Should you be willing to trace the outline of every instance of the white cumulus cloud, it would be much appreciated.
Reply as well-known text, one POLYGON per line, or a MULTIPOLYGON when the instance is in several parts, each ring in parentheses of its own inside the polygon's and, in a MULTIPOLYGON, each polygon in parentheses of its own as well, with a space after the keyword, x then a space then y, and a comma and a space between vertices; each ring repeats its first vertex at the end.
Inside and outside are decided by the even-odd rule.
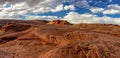
POLYGON ((120 18, 113 18, 105 16, 101 17, 95 16, 97 15, 87 14, 80 14, 76 12, 71 12, 67 14, 63 19, 68 21, 69 22, 74 24, 85 23, 94 23, 107 24, 116 24, 120 25, 120 18))
POLYGON ((65 10, 75 10, 75 6, 73 5, 67 5, 69 6, 65 6, 64 9, 65 10))
POLYGON ((105 11, 104 10, 103 8, 93 7, 89 9, 94 13, 101 12, 105 11))
POLYGON ((102 12, 105 14, 120 14, 120 6, 117 4, 112 4, 107 6, 108 9, 102 12))
POLYGON ((38 19, 39 20, 48 20, 49 21, 57 19, 62 19, 60 17, 54 16, 28 16, 27 19, 30 20, 38 19))
MULTIPOLYGON (((9 4, 11 3, 7 2, 1 6, 0 9, 0 18, 5 18, 3 17, 8 18, 6 17, 10 18, 11 17, 9 16, 14 17, 17 19, 15 16, 19 17, 18 16, 19 14, 21 18, 21 14, 22 16, 26 16, 26 14, 32 13, 36 14, 37 13, 42 13, 53 12, 53 13, 67 10, 75 10, 75 6, 73 5, 67 5, 59 4, 55 7, 43 6, 40 5, 42 2, 36 6, 34 7, 30 7, 27 2, 22 2, 14 4, 9 4)), ((50 1, 46 2, 47 3, 50 1)), ((44 1, 44 3, 45 3, 45 2, 44 1)))
POLYGON ((96 7, 92 7, 88 10, 90 10, 94 13, 102 12, 104 14, 120 14, 120 5, 116 4, 112 4, 108 5, 105 9, 103 8, 96 7))

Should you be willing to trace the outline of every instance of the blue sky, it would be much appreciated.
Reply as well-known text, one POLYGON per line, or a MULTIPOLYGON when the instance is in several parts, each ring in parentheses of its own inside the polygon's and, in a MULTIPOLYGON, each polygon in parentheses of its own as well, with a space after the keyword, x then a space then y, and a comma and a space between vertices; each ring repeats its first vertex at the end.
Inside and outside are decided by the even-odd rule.
POLYGON ((52 20, 57 19, 66 20, 70 22, 71 23, 77 24, 82 23, 94 23, 111 24, 116 24, 120 25, 120 1, 118 0, 0 0, 0 19, 15 19, 28 20, 32 19, 47 20, 52 20))

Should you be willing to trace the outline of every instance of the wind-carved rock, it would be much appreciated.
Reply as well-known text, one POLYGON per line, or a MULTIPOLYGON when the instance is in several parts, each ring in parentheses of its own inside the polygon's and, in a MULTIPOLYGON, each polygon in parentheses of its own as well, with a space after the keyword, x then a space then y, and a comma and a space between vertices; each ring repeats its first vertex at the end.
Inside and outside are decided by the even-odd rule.
POLYGON ((64 25, 70 25, 70 23, 64 20, 54 20, 46 24, 53 24, 64 25))

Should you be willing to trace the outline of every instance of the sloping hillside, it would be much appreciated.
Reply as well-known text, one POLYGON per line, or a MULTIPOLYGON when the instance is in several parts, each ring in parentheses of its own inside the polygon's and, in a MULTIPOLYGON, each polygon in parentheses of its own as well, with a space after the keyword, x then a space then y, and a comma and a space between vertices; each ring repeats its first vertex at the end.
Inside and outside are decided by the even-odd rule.
POLYGON ((76 25, 68 24, 70 23, 63 21, 58 22, 60 23, 56 23, 56 21, 52 21, 52 23, 47 21, 33 20, 29 21, 11 20, 0 20, 0 25, 1 23, 0 30, 0 58, 119 58, 120 56, 120 26, 116 25, 106 24, 80 24, 76 25))

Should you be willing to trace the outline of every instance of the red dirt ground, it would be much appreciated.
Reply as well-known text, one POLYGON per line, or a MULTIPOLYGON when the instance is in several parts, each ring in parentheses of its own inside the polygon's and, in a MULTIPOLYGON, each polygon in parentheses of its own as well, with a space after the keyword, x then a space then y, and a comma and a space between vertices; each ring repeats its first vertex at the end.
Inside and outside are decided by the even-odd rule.
POLYGON ((120 56, 120 26, 116 25, 108 24, 82 24, 72 25, 65 21, 60 21, 58 20, 52 21, 52 23, 47 21, 37 20, 24 21, 20 20, 0 20, 0 58, 119 58, 120 56), (59 21, 59 23, 55 23, 58 22, 59 21))

